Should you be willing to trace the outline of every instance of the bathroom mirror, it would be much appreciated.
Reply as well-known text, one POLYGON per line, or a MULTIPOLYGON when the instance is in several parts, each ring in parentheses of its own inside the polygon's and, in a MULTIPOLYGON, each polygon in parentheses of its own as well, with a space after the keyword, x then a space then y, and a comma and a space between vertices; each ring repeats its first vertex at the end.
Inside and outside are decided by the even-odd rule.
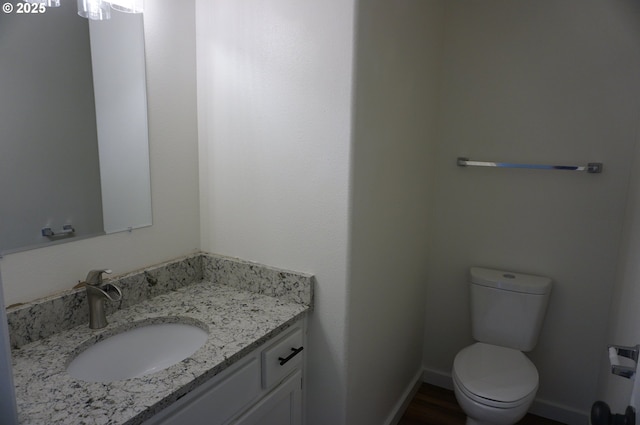
POLYGON ((21 1, 4 1, 0 21, 0 185, 0 254, 13 252, 151 225, 151 209, 143 22, 142 15, 113 12, 109 21, 90 21, 77 15, 76 0, 62 0, 60 7, 47 8, 43 13, 19 13, 21 1))

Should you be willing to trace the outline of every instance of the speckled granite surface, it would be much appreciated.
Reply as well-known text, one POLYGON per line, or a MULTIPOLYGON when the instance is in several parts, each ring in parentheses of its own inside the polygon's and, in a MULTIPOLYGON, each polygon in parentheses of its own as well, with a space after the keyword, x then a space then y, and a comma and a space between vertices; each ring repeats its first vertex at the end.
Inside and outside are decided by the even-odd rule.
POLYGON ((83 325, 26 345, 13 351, 13 367, 20 424, 137 424, 149 418, 184 394, 192 390, 304 316, 308 306, 227 286, 204 281, 184 287, 116 312, 109 317, 110 323, 105 329, 94 331, 83 325), (174 322, 198 323, 208 327, 209 338, 203 347, 187 359, 162 371, 147 376, 108 383, 94 383, 75 380, 66 371, 66 366, 78 351, 94 342, 132 327, 165 321, 174 322))
MULTIPOLYGON (((17 348, 29 343, 88 322, 89 318, 88 304, 86 298, 86 292, 84 288, 68 290, 58 294, 13 307, 7 310, 7 318, 10 336, 11 348, 17 348)), ((105 275, 105 282, 110 282, 115 284, 122 290, 123 298, 121 303, 105 303, 105 310, 108 315, 121 308, 125 308, 158 295, 183 287, 188 284, 202 280, 202 258, 204 254, 199 254, 174 260, 122 275, 113 277, 105 275)), ((71 287, 78 282, 70 282, 71 287)))
POLYGON ((100 330, 88 329, 88 314, 84 289, 76 289, 7 310, 13 350, 14 375, 20 422, 26 424, 138 424, 212 377, 302 317, 310 310, 313 300, 313 276, 284 270, 214 254, 199 253, 108 280, 122 288, 123 303, 107 303, 108 326, 100 330), (76 354, 95 342, 136 326, 161 322, 192 323, 209 330, 209 339, 194 355, 175 365, 152 375, 109 383, 92 383, 75 380, 66 371, 66 366, 76 354))
POLYGON ((234 258, 210 254, 202 254, 202 267, 203 279, 266 295, 273 296, 292 302, 304 304, 309 306, 313 306, 313 276, 307 274, 280 269, 234 258))
MULTIPOLYGON (((288 271, 235 258, 206 253, 199 253, 181 258, 115 277, 105 275, 105 281, 116 284, 122 291, 123 299, 121 303, 105 303, 107 316, 122 308, 126 308, 153 297, 204 279, 213 283, 229 285, 241 289, 272 296, 309 306, 313 305, 313 276, 308 274, 288 271)), ((56 295, 7 309, 7 317, 10 334, 11 346, 17 348, 40 339, 88 322, 88 310, 85 290, 81 288, 66 291, 56 295)))

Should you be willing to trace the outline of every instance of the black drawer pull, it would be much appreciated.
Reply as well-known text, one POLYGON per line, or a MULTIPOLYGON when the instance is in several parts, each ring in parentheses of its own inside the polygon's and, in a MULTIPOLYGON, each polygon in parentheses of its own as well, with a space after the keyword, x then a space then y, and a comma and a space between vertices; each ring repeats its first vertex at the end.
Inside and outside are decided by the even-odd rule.
POLYGON ((294 352, 285 358, 280 357, 277 359, 281 362, 280 363, 281 366, 288 362, 290 360, 303 350, 305 348, 302 346, 298 348, 292 348, 290 349, 294 352))

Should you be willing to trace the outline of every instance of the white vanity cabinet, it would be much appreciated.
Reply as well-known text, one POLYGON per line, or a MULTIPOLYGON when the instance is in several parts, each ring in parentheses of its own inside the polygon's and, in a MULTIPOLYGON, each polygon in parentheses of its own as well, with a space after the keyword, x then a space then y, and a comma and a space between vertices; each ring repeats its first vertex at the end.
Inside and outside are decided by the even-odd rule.
POLYGON ((302 425, 302 373, 298 370, 290 376, 275 389, 253 406, 245 413, 235 421, 231 422, 235 425, 302 425))
POLYGON ((144 425, 253 425, 303 425, 302 417, 303 393, 302 388, 305 354, 303 350, 306 340, 306 328, 304 318, 261 346, 210 380, 186 395, 144 423, 144 425))

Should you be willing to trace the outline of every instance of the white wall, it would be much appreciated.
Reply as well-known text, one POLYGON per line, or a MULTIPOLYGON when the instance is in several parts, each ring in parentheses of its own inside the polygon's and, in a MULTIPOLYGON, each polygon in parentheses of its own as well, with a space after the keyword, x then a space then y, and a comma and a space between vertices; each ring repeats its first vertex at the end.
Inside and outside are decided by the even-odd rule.
POLYGON ((429 194, 432 187, 433 148, 437 139, 436 125, 443 14, 443 1, 408 0, 398 1, 373 0, 358 2, 352 167, 350 258, 347 351, 347 424, 382 424, 391 422, 391 416, 413 385, 422 375, 422 344, 424 328, 424 291, 427 279, 429 194))
MULTIPOLYGON (((637 147, 635 154, 634 165, 629 193, 629 200, 624 225, 624 239, 621 247, 619 269, 614 288, 614 298, 610 309, 611 314, 607 336, 606 344, 633 346, 640 344, 640 327, 638 323, 638 306, 640 306, 640 261, 640 219, 640 169, 640 114, 638 118, 637 147)), ((614 413, 623 413, 626 407, 631 404, 635 409, 640 412, 640 391, 636 395, 632 401, 632 393, 634 382, 640 382, 640 378, 627 379, 611 374, 609 360, 604 346, 601 351, 602 365, 597 398, 608 403, 614 413)))
POLYGON ((345 356, 347 253, 352 58, 354 1, 300 2, 289 0, 258 1, 198 1, 198 60, 202 246, 204 250, 316 274, 315 309, 310 318, 307 389, 307 415, 309 425, 342 424, 345 419, 345 356))
POLYGON ((468 308, 467 267, 481 265, 550 276, 555 282, 539 346, 530 354, 540 373, 539 400, 550 404, 537 405, 538 412, 555 412, 554 405, 566 409, 567 422, 582 421, 596 395, 596 387, 614 278, 633 149, 636 142, 639 98, 637 18, 628 13, 632 1, 499 1, 485 2, 447 2, 442 87, 441 141, 438 148, 427 306, 424 364, 434 372, 448 375, 456 352, 471 341, 468 308), (539 163, 569 163, 604 162, 604 173, 599 175, 547 171, 462 168, 454 166, 457 155, 476 159, 539 163))
MULTIPOLYGON (((613 299, 606 343, 611 344, 634 346, 640 343, 640 326, 638 322, 638 309, 640 305, 640 271, 638 258, 640 258, 640 120, 640 111, 636 108, 635 130, 633 134, 636 144, 632 165, 631 182, 629 186, 627 207, 624 223, 624 235, 620 251, 618 269, 613 290, 613 299)), ((631 404, 639 413, 640 409, 640 378, 636 377, 633 381, 611 374, 609 360, 604 346, 602 351, 602 365, 597 398, 609 403, 613 413, 623 413, 626 407, 631 404), (632 399, 632 393, 634 382, 637 388, 632 399)), ((640 2, 628 4, 626 14, 631 23, 629 48, 634 54, 629 56, 629 67, 636 76, 640 75, 640 63, 638 59, 640 48, 637 42, 640 38, 640 2)))
POLYGON ((147 3, 144 18, 146 46, 153 225, 130 233, 119 233, 5 256, 0 262, 4 286, 5 300, 8 304, 27 301, 69 288, 84 278, 90 268, 107 267, 118 273, 129 271, 195 251, 200 247, 198 217, 199 212, 195 72, 194 2, 158 0, 147 3))

